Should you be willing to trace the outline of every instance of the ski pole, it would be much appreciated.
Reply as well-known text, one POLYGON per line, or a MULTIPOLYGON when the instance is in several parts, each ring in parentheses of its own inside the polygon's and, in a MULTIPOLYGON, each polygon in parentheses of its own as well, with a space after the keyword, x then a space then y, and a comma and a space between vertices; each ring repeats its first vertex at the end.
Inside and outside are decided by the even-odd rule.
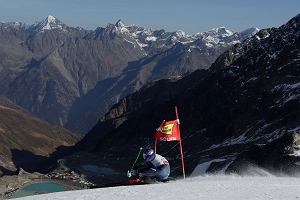
POLYGON ((143 148, 141 146, 139 150, 139 151, 135 160, 132 166, 131 167, 130 171, 131 173, 133 169, 140 156, 141 152, 143 148))

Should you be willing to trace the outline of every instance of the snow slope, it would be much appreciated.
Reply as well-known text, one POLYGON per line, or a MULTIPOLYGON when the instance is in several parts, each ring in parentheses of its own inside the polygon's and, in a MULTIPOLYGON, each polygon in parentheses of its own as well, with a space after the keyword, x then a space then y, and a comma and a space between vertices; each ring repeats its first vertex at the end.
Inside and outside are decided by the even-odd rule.
POLYGON ((132 186, 127 186, 107 188, 84 190, 63 192, 19 198, 25 200, 74 200, 94 200, 98 199, 109 200, 154 200, 165 199, 176 200, 174 199, 203 200, 230 200, 241 199, 245 200, 276 199, 300 199, 300 178, 276 177, 248 177, 226 176, 208 176, 206 177, 199 177, 166 183, 159 184, 132 186))

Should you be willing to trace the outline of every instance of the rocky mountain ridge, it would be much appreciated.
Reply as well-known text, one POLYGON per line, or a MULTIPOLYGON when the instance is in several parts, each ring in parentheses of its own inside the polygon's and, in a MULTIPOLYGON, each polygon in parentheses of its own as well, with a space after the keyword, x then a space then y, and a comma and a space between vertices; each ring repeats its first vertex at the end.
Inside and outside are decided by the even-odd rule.
POLYGON ((94 30, 88 30, 70 27, 51 15, 47 18, 32 25, 28 25, 21 23, 0 23, 0 81, 1 85, 0 94, 4 95, 18 105, 32 113, 36 116, 53 124, 64 126, 76 132, 87 132, 114 103, 128 94, 135 91, 148 83, 159 79, 180 76, 198 69, 207 69, 220 54, 233 45, 257 32, 256 28, 241 34, 221 28, 191 36, 181 31, 173 32, 167 32, 163 30, 155 31, 146 28, 135 26, 126 26, 120 20, 115 24, 110 24, 103 28, 99 27, 94 30))
POLYGON ((206 32, 200 32, 193 35, 188 34, 181 30, 173 32, 167 32, 164 30, 152 30, 149 28, 140 27, 135 25, 126 26, 120 19, 115 25, 116 29, 116 32, 129 36, 131 39, 134 38, 139 46, 143 48, 149 53, 157 52, 160 48, 160 51, 168 49, 173 46, 177 43, 188 44, 192 44, 189 46, 193 46, 198 47, 194 44, 199 44, 203 45, 207 47, 213 47, 216 45, 228 45, 230 46, 240 42, 256 34, 260 30, 257 28, 250 28, 243 31, 239 33, 229 30, 224 27, 216 28, 206 32), (153 49, 154 47, 155 51, 153 49))
MULTIPOLYGON (((111 167, 124 171, 129 167, 139 146, 152 147, 155 130, 163 119, 170 120, 174 119, 173 106, 177 105, 179 109, 186 167, 187 172, 191 173, 198 164, 204 173, 217 173, 222 172, 231 173, 248 174, 256 168, 262 168, 271 173, 299 176, 300 170, 299 162, 300 98, 299 82, 300 72, 300 15, 298 15, 280 27, 262 30, 253 37, 248 39, 225 52, 217 59, 209 70, 198 70, 179 80, 160 80, 121 100, 103 118, 76 146, 78 150, 87 152, 94 156, 104 155, 107 161, 111 155, 128 165, 120 169, 120 165, 111 163, 111 167)), ((175 144, 165 143, 159 146, 158 152, 168 157, 173 169, 173 174, 180 174, 180 157, 175 144)))

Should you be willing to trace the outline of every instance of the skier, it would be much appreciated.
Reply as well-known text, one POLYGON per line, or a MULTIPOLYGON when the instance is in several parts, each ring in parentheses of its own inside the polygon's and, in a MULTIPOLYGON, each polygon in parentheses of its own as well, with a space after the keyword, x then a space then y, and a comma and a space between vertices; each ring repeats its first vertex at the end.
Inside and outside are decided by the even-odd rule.
POLYGON ((134 169, 132 175, 136 175, 141 179, 145 179, 143 180, 150 179, 160 181, 167 181, 170 173, 170 167, 169 163, 166 158, 158 154, 155 154, 153 150, 151 149, 145 149, 143 153, 143 158, 144 160, 137 165, 134 169))

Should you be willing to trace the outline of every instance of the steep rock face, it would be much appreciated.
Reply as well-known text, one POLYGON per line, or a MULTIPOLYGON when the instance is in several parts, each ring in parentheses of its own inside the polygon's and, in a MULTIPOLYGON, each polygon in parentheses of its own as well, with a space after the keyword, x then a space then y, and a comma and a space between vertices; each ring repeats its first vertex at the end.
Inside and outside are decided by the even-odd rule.
POLYGON ((35 169, 43 171, 43 169, 39 169, 39 165, 41 161, 46 161, 50 156, 53 153, 60 148, 74 145, 80 138, 80 137, 73 134, 65 129, 53 126, 34 117, 29 113, 11 102, 6 98, 0 95, 0 167, 2 172, 15 171, 20 168, 23 168, 27 170, 35 169))
POLYGON ((28 25, 17 22, 0 24, 0 81, 1 85, 0 94, 4 95, 17 104, 39 117, 53 124, 64 126, 77 132, 87 132, 112 105, 128 94, 137 90, 147 83, 158 79, 176 76, 181 76, 197 69, 208 68, 219 55, 231 46, 256 33, 256 29, 250 30, 242 34, 233 32, 223 28, 214 29, 208 32, 189 35, 182 31, 168 32, 161 30, 157 31, 133 25, 127 26, 119 20, 116 24, 109 24, 104 28, 100 27, 93 31, 70 27, 51 15, 47 18, 32 25, 28 25))
POLYGON ((75 100, 86 93, 94 87, 98 81, 119 74, 123 66, 127 66, 128 57, 135 57, 139 55, 133 50, 127 49, 123 51, 118 50, 125 48, 117 41, 111 41, 107 44, 96 43, 82 40, 67 42, 61 47, 54 51, 33 67, 32 66, 15 79, 6 95, 20 105, 28 109, 40 117, 57 124, 62 125, 66 122, 69 109, 75 100), (37 88, 34 88, 32 83, 39 83, 34 85, 37 88), (22 96, 23 93, 30 94, 22 96))
POLYGON ((109 109, 112 105, 129 94, 139 89, 150 82, 165 78, 179 78, 198 69, 208 69, 218 56, 233 45, 241 42, 244 38, 248 38, 256 33, 258 29, 252 29, 243 34, 235 33, 224 28, 220 28, 191 36, 181 31, 170 33, 163 30, 159 31, 153 31, 141 27, 131 26, 125 26, 120 20, 116 25, 115 31, 120 33, 135 46, 139 46, 144 49, 147 55, 143 58, 134 62, 130 62, 126 68, 122 72, 120 76, 104 80, 98 83, 95 88, 88 93, 73 104, 65 127, 81 132, 87 132, 109 109))
MULTIPOLYGON (((180 114, 184 151, 186 159, 187 171, 191 172, 197 164, 206 166, 205 172, 233 171, 240 172, 236 167, 238 162, 250 156, 243 156, 242 152, 252 156, 248 161, 261 167, 279 171, 283 173, 299 173, 299 145, 297 140, 288 138, 298 138, 300 123, 299 119, 300 95, 299 85, 300 79, 300 14, 286 24, 276 29, 263 30, 255 36, 235 46, 220 56, 209 71, 199 70, 177 81, 171 80, 161 80, 123 99, 110 110, 105 116, 86 136, 77 146, 78 149, 88 151, 94 154, 105 153, 121 158, 123 163, 130 162, 139 146, 152 146, 155 129, 163 119, 169 120, 174 119, 173 105, 178 105, 180 114), (256 145, 265 146, 259 150, 252 150, 256 145), (263 159, 257 154, 247 152, 263 152, 263 159), (283 165, 279 164, 284 156, 285 161, 283 165), (266 160, 262 164, 261 159, 266 160), (274 149, 278 147, 278 152, 274 149)), ((174 170, 178 172, 179 159, 178 152, 174 151, 173 144, 161 144, 159 152, 174 159, 170 159, 174 170)))
POLYGON ((25 108, 39 117, 55 124, 64 125, 67 119, 69 109, 75 100, 86 93, 94 87, 98 81, 111 77, 119 75, 128 62, 138 59, 145 53, 139 48, 135 48, 131 45, 123 41, 123 39, 117 35, 110 37, 109 35, 111 30, 106 30, 103 38, 99 39, 95 37, 86 37, 93 32, 80 29, 69 27, 51 16, 41 22, 30 26, 13 26, 9 24, 2 24, 2 35, 1 39, 6 40, 1 49, 3 58, 1 65, 1 71, 0 80, 3 85, 1 93, 5 95, 19 105, 25 108))
POLYGON ((91 90, 88 94, 84 96, 74 103, 71 109, 68 122, 65 124, 66 128, 74 129, 80 132, 84 132, 89 130, 89 128, 96 124, 100 117, 104 115, 109 110, 112 105, 129 94, 140 89, 143 86, 151 82, 159 80, 167 77, 172 78, 179 78, 183 75, 185 75, 200 68, 207 69, 218 53, 211 57, 204 55, 197 49, 191 51, 190 48, 178 43, 174 47, 163 53, 141 59, 139 61, 130 63, 120 76, 102 81, 98 82, 95 88, 91 90))

